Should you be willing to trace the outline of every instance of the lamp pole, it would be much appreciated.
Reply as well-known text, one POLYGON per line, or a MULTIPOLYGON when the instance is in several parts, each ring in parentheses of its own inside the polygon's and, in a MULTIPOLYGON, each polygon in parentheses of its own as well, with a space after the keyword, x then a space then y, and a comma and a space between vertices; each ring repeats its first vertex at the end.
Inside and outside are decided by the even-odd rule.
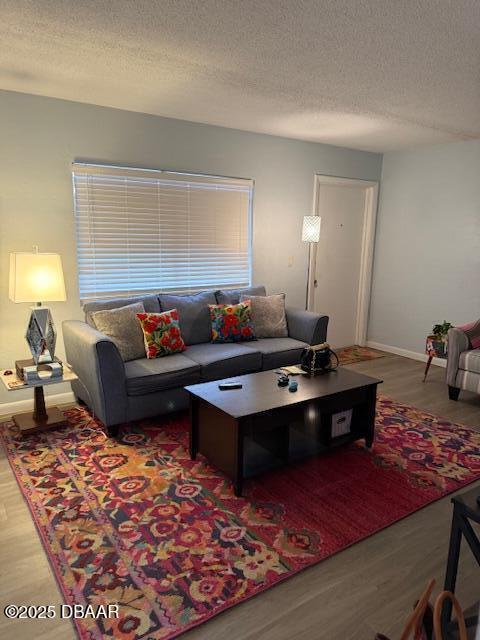
POLYGON ((306 298, 306 310, 308 310, 311 296, 311 271, 313 247, 312 245, 319 242, 320 236, 321 220, 320 216, 312 215, 314 216, 304 216, 302 230, 302 241, 307 242, 309 246, 308 256, 307 275, 306 298))
POLYGON ((312 251, 312 241, 307 244, 309 245, 308 254, 307 275, 306 298, 306 310, 309 310, 310 296, 311 291, 310 274, 311 263, 312 251))

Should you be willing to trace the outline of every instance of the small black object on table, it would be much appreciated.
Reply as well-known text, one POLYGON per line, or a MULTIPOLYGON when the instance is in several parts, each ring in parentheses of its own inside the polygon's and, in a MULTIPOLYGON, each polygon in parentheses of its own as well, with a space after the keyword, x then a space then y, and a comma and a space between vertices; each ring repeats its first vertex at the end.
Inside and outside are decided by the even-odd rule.
POLYGON ((230 382, 226 382, 220 383, 218 385, 219 390, 233 390, 240 389, 243 387, 242 383, 234 381, 230 382))
POLYGON ((277 384, 281 387, 285 387, 289 385, 289 376, 284 374, 283 374, 278 378, 277 384))
MULTIPOLYGON (((471 523, 480 524, 480 486, 452 498, 453 511, 447 567, 444 586, 445 591, 455 592, 456 583, 462 537, 464 537, 470 549, 480 568, 480 540, 473 528, 471 523)), ((442 630, 446 637, 452 624, 451 619, 452 607, 451 602, 447 600, 442 612, 442 630)), ((466 619, 466 626, 470 627, 478 624, 478 615, 466 619)))

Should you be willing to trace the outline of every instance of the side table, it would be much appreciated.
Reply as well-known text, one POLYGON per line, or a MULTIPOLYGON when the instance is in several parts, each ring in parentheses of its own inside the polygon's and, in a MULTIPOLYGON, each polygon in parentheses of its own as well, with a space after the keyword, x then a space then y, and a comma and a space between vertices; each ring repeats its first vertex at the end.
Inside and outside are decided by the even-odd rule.
MULTIPOLYGON (((480 524, 480 487, 476 488, 452 497, 453 512, 448 557, 444 586, 444 590, 454 594, 455 590, 462 538, 466 541, 480 569, 480 540, 471 524, 480 524)), ((442 629, 445 635, 449 632, 452 607, 451 602, 447 600, 442 611, 442 629)), ((476 627, 479 621, 477 616, 473 616, 465 620, 467 627, 476 627)))
POLYGON ((59 426, 65 424, 65 419, 62 413, 58 407, 50 407, 46 410, 44 392, 43 387, 49 385, 72 381, 78 379, 76 375, 67 365, 63 364, 64 371, 62 378, 51 378, 47 376, 35 383, 28 384, 18 377, 14 370, 4 370, 0 371, 0 378, 4 385, 8 391, 16 391, 29 388, 33 388, 34 392, 34 409, 33 413, 28 412, 17 414, 12 416, 13 421, 22 434, 28 434, 59 426))
POLYGON ((447 341, 439 340, 437 336, 429 335, 426 339, 426 343, 425 352, 428 357, 424 374, 423 382, 425 382, 427 377, 428 372, 431 364, 434 357, 442 359, 447 359, 447 341))

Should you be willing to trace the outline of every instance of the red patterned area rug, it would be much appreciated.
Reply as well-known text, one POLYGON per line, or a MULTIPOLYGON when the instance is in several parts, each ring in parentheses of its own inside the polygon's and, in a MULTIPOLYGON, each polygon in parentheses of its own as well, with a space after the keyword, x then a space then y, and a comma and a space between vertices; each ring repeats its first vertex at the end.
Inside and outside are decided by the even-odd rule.
POLYGON ((67 604, 119 604, 119 619, 75 620, 81 639, 117 638, 158 640, 171 638, 387 526, 480 477, 480 433, 382 397, 378 402, 377 436, 372 452, 356 443, 246 482, 245 498, 234 498, 230 483, 204 460, 190 461, 187 451, 187 417, 183 415, 161 421, 144 421, 122 432, 118 442, 109 438, 82 408, 66 410, 69 427, 20 439, 10 422, 0 426, 0 434, 21 490, 29 507, 67 604))
POLYGON ((338 350, 337 354, 339 358, 339 364, 342 365, 352 364, 358 362, 371 360, 385 357, 385 354, 379 352, 366 347, 362 347, 357 345, 342 348, 338 350))

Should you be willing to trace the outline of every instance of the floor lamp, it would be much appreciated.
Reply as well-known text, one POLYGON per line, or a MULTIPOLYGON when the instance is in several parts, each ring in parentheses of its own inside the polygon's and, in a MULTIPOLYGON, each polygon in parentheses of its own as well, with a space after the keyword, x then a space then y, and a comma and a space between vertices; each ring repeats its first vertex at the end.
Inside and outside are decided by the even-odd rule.
POLYGON ((319 242, 321 225, 321 217, 314 215, 312 216, 304 216, 303 220, 302 235, 302 241, 309 244, 308 264, 307 271, 306 304, 306 309, 308 310, 311 292, 311 282, 310 275, 312 251, 312 245, 319 242))

